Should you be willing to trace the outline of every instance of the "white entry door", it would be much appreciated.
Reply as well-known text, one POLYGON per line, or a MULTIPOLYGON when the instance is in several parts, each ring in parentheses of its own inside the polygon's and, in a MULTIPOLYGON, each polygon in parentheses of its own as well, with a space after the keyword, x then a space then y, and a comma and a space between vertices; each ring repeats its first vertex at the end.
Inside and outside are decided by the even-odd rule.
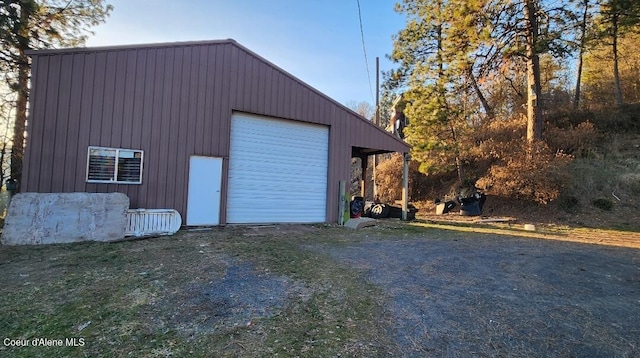
POLYGON ((186 224, 191 226, 200 225, 219 225, 220 219, 221 186, 222 172, 222 158, 198 156, 191 156, 190 161, 187 212, 186 224))

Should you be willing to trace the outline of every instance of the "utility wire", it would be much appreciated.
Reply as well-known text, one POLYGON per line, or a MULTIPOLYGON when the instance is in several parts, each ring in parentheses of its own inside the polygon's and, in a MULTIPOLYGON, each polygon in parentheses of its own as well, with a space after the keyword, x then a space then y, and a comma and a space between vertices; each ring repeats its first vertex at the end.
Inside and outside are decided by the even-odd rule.
POLYGON ((365 62, 365 65, 367 73, 369 85, 370 92, 372 101, 375 102, 372 87, 370 71, 369 70, 367 54, 366 49, 363 29, 361 13, 361 9, 359 0, 356 0, 358 9, 358 13, 360 29, 362 44, 365 62))

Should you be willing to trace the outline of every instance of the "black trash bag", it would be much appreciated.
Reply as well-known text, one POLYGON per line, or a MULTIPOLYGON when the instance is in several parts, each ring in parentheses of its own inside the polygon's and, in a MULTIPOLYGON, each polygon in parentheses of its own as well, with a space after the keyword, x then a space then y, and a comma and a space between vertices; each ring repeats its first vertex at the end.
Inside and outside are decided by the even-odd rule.
POLYGON ((371 206, 372 208, 373 204, 370 202, 365 202, 364 209, 363 207, 363 212, 362 216, 365 217, 370 217, 371 206))
POLYGON ((482 193, 476 192, 472 196, 466 197, 458 196, 457 200, 460 205, 460 214, 464 216, 477 216, 482 214, 483 206, 486 200, 486 195, 482 193))
POLYGON ((354 198, 350 203, 350 217, 352 218, 356 218, 361 217, 364 211, 364 205, 365 205, 363 197, 354 197, 354 198))
POLYGON ((439 199, 436 199, 435 204, 436 202, 436 214, 439 215, 445 214, 451 212, 457 205, 455 202, 451 200, 443 202, 439 199))
POLYGON ((370 217, 376 219, 385 218, 389 217, 390 212, 390 208, 388 205, 384 204, 376 204, 371 207, 370 213, 370 217))

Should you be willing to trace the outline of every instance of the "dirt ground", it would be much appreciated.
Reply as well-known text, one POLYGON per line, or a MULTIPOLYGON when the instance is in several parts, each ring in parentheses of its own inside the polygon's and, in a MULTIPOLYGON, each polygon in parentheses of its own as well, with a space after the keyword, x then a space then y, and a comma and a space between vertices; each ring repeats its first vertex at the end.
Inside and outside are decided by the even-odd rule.
POLYGON ((309 245, 310 250, 328 254, 336 260, 364 273, 368 280, 381 288, 388 303, 385 315, 401 356, 462 357, 468 355, 486 357, 629 357, 640 356, 640 326, 637 319, 640 315, 640 251, 633 249, 482 234, 441 234, 436 237, 428 234, 417 234, 409 238, 362 241, 342 247, 323 245, 309 245))
MULTIPOLYGON (((640 232, 640 207, 635 197, 626 199, 625 203, 616 203, 610 211, 602 210, 592 206, 588 207, 584 206, 577 210, 569 212, 560 208, 558 203, 543 205, 506 198, 488 195, 481 217, 492 218, 510 218, 512 223, 528 223, 542 225, 565 225, 575 227, 602 228, 614 228, 629 231, 640 232)), ((450 213, 443 215, 435 215, 435 204, 430 201, 416 203, 420 209, 417 215, 419 219, 434 221, 451 222, 475 222, 479 217, 459 216, 459 206, 455 207, 450 213)))
POLYGON ((90 356, 232 356, 469 357, 640 357, 640 236, 638 232, 614 231, 615 238, 593 241, 593 237, 610 233, 591 229, 579 243, 570 231, 542 233, 471 224, 454 225, 434 224, 427 221, 405 223, 392 219, 379 221, 376 226, 357 230, 330 225, 229 226, 197 231, 183 230, 174 236, 121 242, 31 246, 0 246, 0 331, 10 338, 82 337, 87 344, 82 347, 0 347, 0 356, 32 357, 57 356, 81 357, 90 356))

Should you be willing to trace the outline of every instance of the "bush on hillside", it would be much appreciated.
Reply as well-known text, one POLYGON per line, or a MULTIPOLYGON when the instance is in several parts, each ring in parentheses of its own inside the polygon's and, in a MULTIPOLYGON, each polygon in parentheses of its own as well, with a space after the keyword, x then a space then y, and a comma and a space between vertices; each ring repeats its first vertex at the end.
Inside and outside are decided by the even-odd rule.
MULTIPOLYGON (((401 154, 395 153, 389 159, 382 162, 376 167, 376 182, 378 186, 378 198, 383 202, 391 203, 402 198, 402 192, 403 158, 401 154)), ((412 160, 409 164, 409 196, 411 200, 420 200, 425 199, 428 194, 427 189, 429 185, 429 180, 427 176, 419 171, 419 163, 412 160)))
MULTIPOLYGON (((556 199, 563 200, 561 195, 565 189, 565 197, 575 195, 575 187, 591 181, 589 177, 572 177, 568 165, 573 159, 597 158, 612 155, 611 150, 606 148, 606 129, 634 128, 640 117, 640 106, 628 105, 620 112, 614 109, 600 112, 596 111, 557 112, 549 115, 549 120, 545 125, 544 140, 531 150, 526 139, 526 119, 521 116, 509 118, 498 118, 474 125, 474 130, 464 132, 459 139, 461 143, 461 159, 466 180, 470 180, 489 194, 546 204, 556 199)), ((418 171, 419 163, 412 161, 410 167, 410 196, 412 200, 429 200, 449 193, 451 188, 457 187, 455 173, 436 173, 426 176, 418 171)), ((402 155, 394 155, 391 159, 379 165, 376 179, 381 200, 392 201, 401 198, 402 168, 402 155)), ((638 195, 640 191, 640 183, 636 177, 631 178, 623 169, 626 180, 612 190, 638 195)), ((567 211, 574 211, 581 203, 567 200, 559 205, 566 206, 567 211)))
POLYGON ((566 186, 570 179, 564 169, 570 160, 570 156, 552 152, 545 143, 536 143, 531 150, 527 144, 520 140, 502 144, 509 148, 509 155, 501 156, 478 181, 477 186, 485 189, 496 195, 533 201, 540 204, 546 204, 559 197, 562 189, 566 186))
POLYGON ((564 128, 548 124, 545 130, 545 141, 553 152, 566 154, 578 157, 588 157, 593 151, 595 146, 602 138, 602 134, 597 131, 593 123, 588 121, 564 128))
POLYGON ((605 211, 611 211, 613 208, 613 203, 611 200, 602 198, 598 198, 592 201, 593 205, 598 208, 605 211))
POLYGON ((620 108, 613 108, 609 107, 596 110, 593 113, 593 121, 595 125, 599 130, 610 133, 624 133, 631 132, 640 133, 640 104, 628 104, 620 108))

